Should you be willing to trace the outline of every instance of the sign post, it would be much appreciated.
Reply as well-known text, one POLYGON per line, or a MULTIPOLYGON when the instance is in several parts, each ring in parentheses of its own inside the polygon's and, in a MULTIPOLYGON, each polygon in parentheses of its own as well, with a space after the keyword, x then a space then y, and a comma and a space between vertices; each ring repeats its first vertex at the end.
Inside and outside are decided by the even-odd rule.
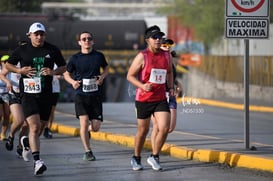
POLYGON ((249 150, 249 142, 250 144, 249 137, 249 39, 269 39, 269 0, 226 0, 226 23, 225 34, 226 38, 235 38, 244 39, 245 50, 244 59, 244 87, 245 91, 244 100, 244 126, 245 148, 249 150))
POLYGON ((245 48, 244 65, 244 88, 245 92, 244 97, 244 129, 245 147, 247 149, 249 149, 250 145, 249 132, 249 40, 247 39, 244 40, 245 48))

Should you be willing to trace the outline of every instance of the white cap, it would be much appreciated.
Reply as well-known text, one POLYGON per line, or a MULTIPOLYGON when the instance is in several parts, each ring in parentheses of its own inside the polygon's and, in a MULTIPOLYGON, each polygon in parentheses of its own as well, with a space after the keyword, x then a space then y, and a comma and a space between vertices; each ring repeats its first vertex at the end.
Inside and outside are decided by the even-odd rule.
POLYGON ((44 25, 38 22, 33 23, 30 27, 29 30, 30 31, 26 34, 29 35, 31 33, 36 33, 34 32, 41 31, 46 32, 44 25))

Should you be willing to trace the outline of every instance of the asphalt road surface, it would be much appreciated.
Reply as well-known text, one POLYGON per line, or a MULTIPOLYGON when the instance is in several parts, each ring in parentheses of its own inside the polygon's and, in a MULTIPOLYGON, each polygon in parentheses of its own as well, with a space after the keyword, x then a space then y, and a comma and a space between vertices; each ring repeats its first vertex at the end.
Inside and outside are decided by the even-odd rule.
MULTIPOLYGON (((164 171, 156 172, 147 164, 146 160, 151 151, 144 150, 142 157, 143 171, 131 171, 130 158, 133 152, 133 148, 105 142, 91 140, 92 148, 97 160, 92 162, 82 161, 83 152, 83 148, 79 137, 74 137, 55 133, 53 139, 46 139, 41 136, 41 156, 48 168, 44 174, 38 177, 33 175, 33 161, 25 162, 21 159, 17 157, 14 150, 10 152, 5 150, 3 142, 0 142, 0 181, 23 180, 29 181, 36 180, 52 181, 75 180, 85 181, 86 180, 110 181, 134 180, 139 181, 146 180, 150 181, 181 180, 209 181, 214 180, 251 181, 272 181, 273 177, 273 173, 229 166, 224 164, 214 163, 207 163, 190 160, 180 159, 161 154, 160 160, 164 171)), ((177 132, 182 131, 192 132, 192 134, 207 134, 215 137, 219 136, 226 139, 237 139, 241 137, 243 131, 237 126, 242 123, 240 110, 236 114, 231 110, 226 111, 222 109, 207 107, 203 105, 202 108, 206 111, 202 114, 186 114, 180 115, 178 121, 177 132), (230 124, 224 123, 230 120, 230 124), (222 115, 221 117, 217 113, 222 115)), ((109 103, 104 105, 105 117, 106 121, 102 126, 102 131, 115 132, 135 135, 135 122, 133 108, 133 104, 128 103, 120 104, 109 103)), ((79 126, 78 121, 74 117, 74 108, 73 104, 59 104, 56 116, 56 123, 79 126)), ((268 121, 267 117, 271 114, 265 116, 261 113, 255 113, 254 116, 263 122, 259 129, 265 129, 263 136, 258 130, 255 134, 260 135, 260 140, 265 144, 271 145, 270 140, 261 140, 267 134, 270 136, 272 125, 269 129, 268 121)), ((211 146, 209 143, 203 144, 201 139, 202 135, 199 140, 184 142, 183 143, 194 146, 207 147, 211 146)), ((172 134, 168 138, 168 142, 179 142, 172 137, 178 133, 172 134)), ((15 143, 19 142, 16 136, 15 143)))
POLYGON ((215 163, 205 163, 186 160, 176 159, 166 155, 161 155, 161 164, 164 170, 160 172, 151 170, 153 169, 145 162, 150 152, 144 151, 142 163, 144 167, 144 171, 131 171, 130 158, 132 153, 132 149, 119 145, 112 144, 105 142, 92 141, 93 151, 98 160, 90 162, 90 161, 82 161, 83 149, 79 137, 71 137, 62 135, 54 134, 54 138, 50 140, 42 139, 41 157, 45 162, 48 168, 48 170, 42 175, 37 177, 33 175, 33 161, 26 162, 16 156, 15 151, 9 152, 4 149, 4 144, 1 142, 0 159, 1 170, 0 179, 2 181, 14 181, 12 180, 29 181, 39 180, 48 181, 73 181, 78 180, 83 181, 87 180, 100 181, 123 181, 127 180, 134 181, 141 181, 145 180, 150 181, 182 180, 209 181, 213 180, 242 181, 271 181, 273 177, 272 174, 265 172, 253 171, 246 169, 234 168, 230 168, 227 166, 215 163))

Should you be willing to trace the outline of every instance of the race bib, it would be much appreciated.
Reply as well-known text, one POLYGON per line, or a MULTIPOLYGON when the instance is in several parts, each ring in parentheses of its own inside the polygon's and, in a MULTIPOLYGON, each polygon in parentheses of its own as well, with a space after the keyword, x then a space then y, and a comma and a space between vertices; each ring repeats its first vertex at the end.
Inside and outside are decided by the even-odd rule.
POLYGON ((149 80, 149 82, 157 84, 164 84, 166 82, 166 78, 167 70, 163 69, 158 69, 152 68, 149 80))
POLYGON ((24 88, 24 92, 27 93, 41 93, 41 79, 38 77, 34 77, 36 78, 24 78, 23 80, 24 88))
POLYGON ((82 88, 83 92, 93 92, 98 90, 98 85, 96 83, 97 78, 94 78, 90 79, 83 79, 82 82, 82 88))

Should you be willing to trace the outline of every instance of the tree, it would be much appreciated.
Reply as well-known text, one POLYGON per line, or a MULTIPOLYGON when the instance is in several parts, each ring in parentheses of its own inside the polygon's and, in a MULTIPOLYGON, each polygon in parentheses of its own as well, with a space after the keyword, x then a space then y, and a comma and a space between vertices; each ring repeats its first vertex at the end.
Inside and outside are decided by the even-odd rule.
POLYGON ((11 0, 5 1, 7 0, 0 0, 0 12, 39 12, 40 10, 40 6, 42 2, 41 0, 11 0))
MULTIPOLYGON (((0 12, 11 13, 29 12, 41 12, 41 4, 44 2, 56 2, 56 0, 0 0, 0 12)), ((83 0, 58 0, 58 2, 83 2, 83 0)))
MULTIPOLYGON (((221 40, 224 35, 225 22, 225 0, 173 0, 173 3, 168 6, 161 9, 160 12, 165 14, 174 16, 178 17, 182 24, 189 27, 192 27, 194 30, 198 39, 204 43, 206 50, 208 50, 208 47, 219 40, 221 40)), ((273 13, 271 13, 270 18, 270 22, 273 23, 273 13)), ((270 5, 270 12, 273 12, 273 2, 270 5)))
POLYGON ((182 24, 189 27, 192 27, 198 39, 204 43, 206 49, 214 42, 220 39, 224 33, 224 9, 225 5, 224 0, 214 0, 216 1, 208 0, 174 0, 173 4, 167 7, 162 8, 161 12, 165 14, 174 16, 178 17, 182 24))

